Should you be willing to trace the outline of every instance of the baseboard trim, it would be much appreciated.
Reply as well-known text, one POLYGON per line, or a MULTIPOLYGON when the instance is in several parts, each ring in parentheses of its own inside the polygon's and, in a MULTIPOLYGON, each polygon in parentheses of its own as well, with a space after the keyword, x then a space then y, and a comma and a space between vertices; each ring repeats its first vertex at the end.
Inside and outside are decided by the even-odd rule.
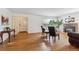
POLYGON ((18 33, 25 33, 23 32, 28 33, 27 31, 26 31, 21 31, 18 33))
POLYGON ((41 32, 36 32, 34 33, 27 33, 30 34, 41 34, 41 32))

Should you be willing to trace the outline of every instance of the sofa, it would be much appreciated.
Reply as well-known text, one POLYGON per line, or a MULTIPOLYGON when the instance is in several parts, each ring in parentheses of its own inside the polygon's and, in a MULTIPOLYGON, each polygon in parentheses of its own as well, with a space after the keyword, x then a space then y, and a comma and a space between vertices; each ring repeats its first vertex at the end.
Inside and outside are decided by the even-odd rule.
POLYGON ((69 42, 72 46, 79 47, 79 33, 73 32, 69 32, 68 34, 69 38, 69 42))

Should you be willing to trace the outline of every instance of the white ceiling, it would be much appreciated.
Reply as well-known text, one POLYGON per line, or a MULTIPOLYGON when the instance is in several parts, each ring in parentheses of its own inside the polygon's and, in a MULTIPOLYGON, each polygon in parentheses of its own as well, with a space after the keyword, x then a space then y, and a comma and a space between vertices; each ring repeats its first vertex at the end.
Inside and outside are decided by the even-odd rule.
POLYGON ((79 12, 79 8, 8 8, 11 12, 16 13, 28 14, 26 13, 31 14, 44 16, 59 16, 64 15, 70 13, 79 12))

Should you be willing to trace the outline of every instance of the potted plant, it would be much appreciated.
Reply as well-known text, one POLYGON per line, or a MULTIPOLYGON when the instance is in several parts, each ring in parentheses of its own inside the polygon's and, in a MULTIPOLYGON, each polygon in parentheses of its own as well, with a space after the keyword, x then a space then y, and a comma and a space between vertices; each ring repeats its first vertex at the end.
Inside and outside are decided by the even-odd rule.
POLYGON ((63 24, 63 20, 56 18, 58 19, 52 20, 51 19, 48 26, 53 26, 57 28, 55 29, 59 29, 62 24, 63 24))

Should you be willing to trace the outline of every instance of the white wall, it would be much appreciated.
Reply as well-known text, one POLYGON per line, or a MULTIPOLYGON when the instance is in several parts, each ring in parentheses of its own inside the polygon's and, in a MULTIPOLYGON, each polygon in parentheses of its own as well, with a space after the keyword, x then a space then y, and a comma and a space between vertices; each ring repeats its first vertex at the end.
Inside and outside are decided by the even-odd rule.
MULTIPOLYGON (((41 32, 41 30, 40 26, 41 26, 43 21, 46 17, 35 15, 29 14, 25 14, 13 13, 7 10, 8 9, 2 9, 1 7, 0 12, 1 12, 0 15, 3 15, 9 17, 10 19, 9 23, 12 25, 12 21, 10 20, 12 20, 12 16, 24 16, 28 17, 28 32, 31 33, 41 32)), ((1 25, 1 20, 0 23, 1 25)), ((47 16, 47 18, 48 18, 48 17, 47 16)))
MULTIPOLYGON (((8 10, 4 8, 0 8, 0 26, 1 26, 0 29, 3 29, 2 27, 4 26, 2 25, 1 24, 1 16, 4 16, 9 17, 9 24, 11 25, 12 24, 11 19, 12 21, 11 16, 11 12, 8 10)), ((8 37, 8 35, 6 34, 3 35, 3 40, 6 40, 8 37)), ((0 41, 1 41, 1 40, 0 39, 0 41)))
MULTIPOLYGON (((31 33, 41 32, 41 30, 40 26, 41 26, 43 22, 48 22, 49 20, 47 19, 51 19, 55 17, 47 17, 35 15, 29 14, 24 14, 16 13, 12 13, 14 17, 15 16, 24 16, 28 17, 28 32, 31 33)), ((63 20, 68 16, 72 16, 76 18, 77 21, 79 19, 78 15, 79 17, 79 13, 70 13, 72 14, 67 14, 60 17, 61 18, 63 18, 63 20)), ((63 31, 63 24, 60 29, 60 31, 63 31)))
POLYGON ((74 12, 76 13, 72 13, 60 16, 64 19, 68 17, 68 16, 75 17, 76 22, 79 21, 79 12, 74 12))
POLYGON ((11 18, 12 14, 11 13, 8 9, 2 8, 0 8, 0 26, 1 24, 1 16, 4 16, 9 17, 9 23, 12 24, 11 22, 11 18))
POLYGON ((42 24, 42 19, 43 21, 42 17, 38 16, 37 16, 32 15, 28 16, 28 32, 30 33, 41 32, 41 27, 40 27, 42 24))
POLYGON ((41 32, 41 27, 40 27, 42 24, 43 17, 41 16, 29 14, 25 14, 13 13, 13 16, 24 16, 28 17, 28 32, 31 33, 41 32))
POLYGON ((54 19, 56 17, 53 17, 41 16, 29 14, 23 14, 17 13, 13 13, 13 16, 24 16, 28 17, 28 32, 30 33, 34 33, 41 32, 41 27, 39 27, 43 24, 41 23, 48 22, 49 22, 49 19, 54 19))

